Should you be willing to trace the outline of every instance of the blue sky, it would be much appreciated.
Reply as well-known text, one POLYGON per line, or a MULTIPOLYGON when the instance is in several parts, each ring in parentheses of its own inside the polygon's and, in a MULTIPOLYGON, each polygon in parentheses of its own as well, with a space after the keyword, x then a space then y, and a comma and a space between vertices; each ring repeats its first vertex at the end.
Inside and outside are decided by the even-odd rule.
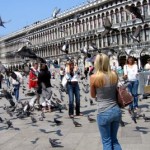
POLYGON ((4 24, 6 28, 0 27, 0 37, 11 33, 23 28, 24 26, 29 25, 37 21, 43 20, 52 16, 52 13, 55 7, 60 8, 61 8, 61 12, 62 11, 66 10, 83 3, 83 2, 87 2, 87 0, 0 0, 0 7, 1 5, 0 11, 0 15, 3 21, 7 21, 11 20, 11 21, 5 24, 4 24))

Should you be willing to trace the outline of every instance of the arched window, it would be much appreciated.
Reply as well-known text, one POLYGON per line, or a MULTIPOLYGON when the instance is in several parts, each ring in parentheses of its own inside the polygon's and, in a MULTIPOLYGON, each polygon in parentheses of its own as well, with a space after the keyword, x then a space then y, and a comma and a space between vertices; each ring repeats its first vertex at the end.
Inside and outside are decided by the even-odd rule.
POLYGON ((92 22, 92 20, 93 22, 92 17, 90 17, 90 30, 94 29, 93 28, 93 26, 92 22))
POLYGON ((82 32, 84 32, 85 31, 84 20, 83 18, 82 23, 82 32))
POLYGON ((122 44, 126 44, 126 42, 125 31, 124 28, 121 32, 122 42, 122 44))
POLYGON ((122 7, 120 10, 121 18, 121 22, 124 22, 125 21, 124 10, 122 7))
POLYGON ((110 32, 107 36, 107 45, 110 46, 111 44, 110 32))
POLYGON ((130 18, 130 14, 126 12, 126 20, 127 22, 130 18))
POLYGON ((111 12, 111 23, 114 24, 115 22, 115 15, 113 9, 111 12))
POLYGON ((117 23, 121 22, 119 20, 119 10, 117 8, 115 12, 116 14, 116 23, 117 23))
POLYGON ((131 37, 130 39, 131 33, 130 27, 129 29, 128 27, 126 32, 127 38, 127 43, 131 43, 131 37))
POLYGON ((96 23, 96 15, 95 17, 94 15, 93 20, 94 28, 93 26, 94 29, 97 28, 96 23))
POLYGON ((149 39, 149 26, 146 24, 144 27, 145 40, 145 41, 149 41, 150 37, 149 39))
POLYGON ((101 25, 101 18, 99 14, 98 17, 98 27, 101 27, 102 23, 101 25))
POLYGON ((121 45, 120 40, 120 32, 116 32, 116 37, 118 46, 120 43, 121 45))
POLYGON ((146 0, 144 0, 143 3, 143 13, 145 19, 148 15, 148 5, 146 0))

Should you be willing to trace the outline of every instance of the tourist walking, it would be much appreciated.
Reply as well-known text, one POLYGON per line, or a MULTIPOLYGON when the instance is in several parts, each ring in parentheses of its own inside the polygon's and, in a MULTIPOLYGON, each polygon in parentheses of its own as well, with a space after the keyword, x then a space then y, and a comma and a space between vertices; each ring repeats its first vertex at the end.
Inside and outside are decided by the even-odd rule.
POLYGON ((44 62, 42 65, 41 63, 41 68, 39 73, 38 76, 38 91, 40 95, 40 98, 42 102, 41 102, 43 109, 44 112, 47 112, 46 107, 48 107, 48 112, 51 112, 51 101, 50 99, 52 95, 51 86, 51 81, 50 83, 51 75, 50 71, 48 71, 48 68, 46 64, 44 62))
POLYGON ((137 109, 138 111, 138 88, 139 82, 137 76, 138 78, 138 68, 137 64, 135 64, 134 58, 131 56, 129 56, 127 60, 127 63, 128 64, 124 65, 124 77, 123 77, 128 83, 128 89, 131 93, 134 98, 133 103, 129 105, 129 112, 134 109, 135 110, 137 109))
POLYGON ((93 98, 97 98, 97 102, 98 108, 97 113, 97 119, 98 127, 100 132, 103 145, 103 150, 121 150, 121 147, 118 141, 117 136, 119 125, 119 124, 121 120, 121 111, 117 103, 117 98, 116 96, 118 79, 117 75, 113 70, 112 72, 110 66, 109 57, 106 55, 101 53, 97 55, 94 64, 95 72, 90 78, 91 95, 93 98))

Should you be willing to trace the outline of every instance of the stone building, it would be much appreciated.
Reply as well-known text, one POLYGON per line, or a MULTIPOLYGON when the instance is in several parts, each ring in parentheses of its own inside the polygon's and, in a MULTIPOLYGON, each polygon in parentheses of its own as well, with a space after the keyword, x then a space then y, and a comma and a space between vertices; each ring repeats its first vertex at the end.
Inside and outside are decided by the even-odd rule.
POLYGON ((47 59, 59 59, 65 54, 60 51, 65 42, 69 44, 69 56, 78 56, 81 48, 85 46, 90 44, 91 42, 96 44, 98 48, 104 51, 111 47, 120 53, 117 59, 119 60, 119 65, 125 64, 126 53, 133 56, 137 59, 138 63, 143 65, 146 63, 145 58, 149 57, 150 33, 150 27, 149 29, 150 21, 150 5, 148 0, 136 0, 132 1, 128 0, 94 0, 89 3, 85 3, 77 7, 61 13, 55 18, 49 18, 44 20, 38 21, 30 25, 25 27, 18 31, 5 36, 0 38, 0 61, 8 67, 21 67, 21 59, 16 57, 12 57, 11 52, 16 50, 20 48, 25 45, 28 40, 33 44, 29 46, 38 54, 38 55, 47 59), (111 32, 106 36, 102 38, 101 35, 102 31, 104 31, 102 19, 107 16, 112 23, 114 28, 118 28, 120 32, 111 32), (140 19, 136 19, 130 14, 125 11, 125 5, 132 5, 136 6, 140 9, 142 14, 144 18, 144 23, 142 23, 140 19), (140 25, 142 27, 142 31, 140 32, 140 36, 138 37, 141 42, 137 43, 130 38, 130 35, 134 33, 135 29, 140 25), (74 17, 79 14, 79 19, 75 20, 74 17))

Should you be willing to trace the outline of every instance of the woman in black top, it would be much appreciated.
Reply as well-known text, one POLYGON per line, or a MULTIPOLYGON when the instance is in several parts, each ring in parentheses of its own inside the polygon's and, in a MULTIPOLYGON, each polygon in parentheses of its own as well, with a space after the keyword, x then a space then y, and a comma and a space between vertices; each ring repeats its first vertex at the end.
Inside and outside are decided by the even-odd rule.
POLYGON ((38 75, 38 86, 39 88, 38 93, 42 95, 40 95, 42 100, 43 111, 46 112, 46 106, 48 106, 48 111, 51 112, 51 103, 50 99, 52 94, 51 88, 51 84, 50 80, 51 78, 51 74, 49 70, 48 72, 48 68, 46 64, 42 64, 41 67, 40 73, 38 75))

